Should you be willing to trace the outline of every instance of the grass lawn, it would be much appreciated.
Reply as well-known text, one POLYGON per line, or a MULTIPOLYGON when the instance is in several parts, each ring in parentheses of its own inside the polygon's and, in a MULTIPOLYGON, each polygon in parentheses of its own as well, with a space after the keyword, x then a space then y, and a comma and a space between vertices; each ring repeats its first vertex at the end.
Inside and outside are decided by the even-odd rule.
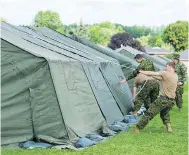
POLYGON ((56 155, 87 155, 91 154, 98 155, 152 155, 188 155, 188 95, 188 91, 187 86, 185 86, 184 99, 183 109, 180 113, 175 105, 170 113, 173 131, 173 133, 167 133, 166 128, 162 123, 158 114, 141 133, 137 134, 132 134, 132 127, 129 132, 125 133, 121 133, 111 138, 104 142, 98 144, 82 151, 62 150, 49 149, 45 150, 38 149, 32 150, 2 150, 2 155, 51 155, 49 154, 56 155))

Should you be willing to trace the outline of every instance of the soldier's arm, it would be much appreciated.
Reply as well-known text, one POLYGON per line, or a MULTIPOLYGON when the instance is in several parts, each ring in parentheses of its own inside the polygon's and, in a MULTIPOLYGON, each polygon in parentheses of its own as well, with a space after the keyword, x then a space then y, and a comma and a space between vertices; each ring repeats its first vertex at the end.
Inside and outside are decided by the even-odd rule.
POLYGON ((126 79, 127 81, 136 77, 139 72, 140 69, 140 67, 141 69, 140 64, 134 71, 130 73, 126 79))
POLYGON ((140 73, 150 76, 160 76, 162 75, 158 72, 148 71, 140 71, 140 73))
POLYGON ((137 87, 133 87, 132 94, 133 98, 134 96, 135 98, 136 94, 137 87))
POLYGON ((131 79, 135 78, 138 72, 139 71, 135 70, 134 71, 130 73, 126 79, 127 81, 131 79))
POLYGON ((160 76, 151 76, 154 78, 158 80, 162 80, 162 77, 160 76))

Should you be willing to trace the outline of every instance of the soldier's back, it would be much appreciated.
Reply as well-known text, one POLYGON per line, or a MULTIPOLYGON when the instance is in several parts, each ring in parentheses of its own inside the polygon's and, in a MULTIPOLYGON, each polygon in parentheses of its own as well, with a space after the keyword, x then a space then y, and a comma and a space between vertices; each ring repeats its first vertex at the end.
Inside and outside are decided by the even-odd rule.
POLYGON ((142 61, 140 65, 140 69, 144 70, 145 71, 155 71, 155 69, 154 65, 152 61, 148 59, 146 59, 142 61))

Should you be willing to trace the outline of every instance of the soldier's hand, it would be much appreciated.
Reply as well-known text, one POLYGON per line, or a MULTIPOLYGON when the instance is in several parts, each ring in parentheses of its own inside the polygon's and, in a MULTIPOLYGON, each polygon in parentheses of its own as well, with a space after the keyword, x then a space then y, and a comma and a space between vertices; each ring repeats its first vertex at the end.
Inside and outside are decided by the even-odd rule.
POLYGON ((178 82, 177 85, 179 86, 184 84, 182 82, 178 82))
POLYGON ((121 80, 120 83, 123 84, 127 81, 124 79, 125 80, 121 80))

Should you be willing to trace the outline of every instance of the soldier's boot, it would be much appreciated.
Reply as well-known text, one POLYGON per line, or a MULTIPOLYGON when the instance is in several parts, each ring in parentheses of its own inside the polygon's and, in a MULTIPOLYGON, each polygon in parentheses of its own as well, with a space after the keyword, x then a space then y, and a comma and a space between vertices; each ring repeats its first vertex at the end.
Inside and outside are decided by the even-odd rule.
POLYGON ((167 130, 169 133, 173 133, 172 132, 171 124, 170 123, 166 123, 167 130))
POLYGON ((133 116, 137 116, 137 111, 133 111, 132 114, 133 116))

